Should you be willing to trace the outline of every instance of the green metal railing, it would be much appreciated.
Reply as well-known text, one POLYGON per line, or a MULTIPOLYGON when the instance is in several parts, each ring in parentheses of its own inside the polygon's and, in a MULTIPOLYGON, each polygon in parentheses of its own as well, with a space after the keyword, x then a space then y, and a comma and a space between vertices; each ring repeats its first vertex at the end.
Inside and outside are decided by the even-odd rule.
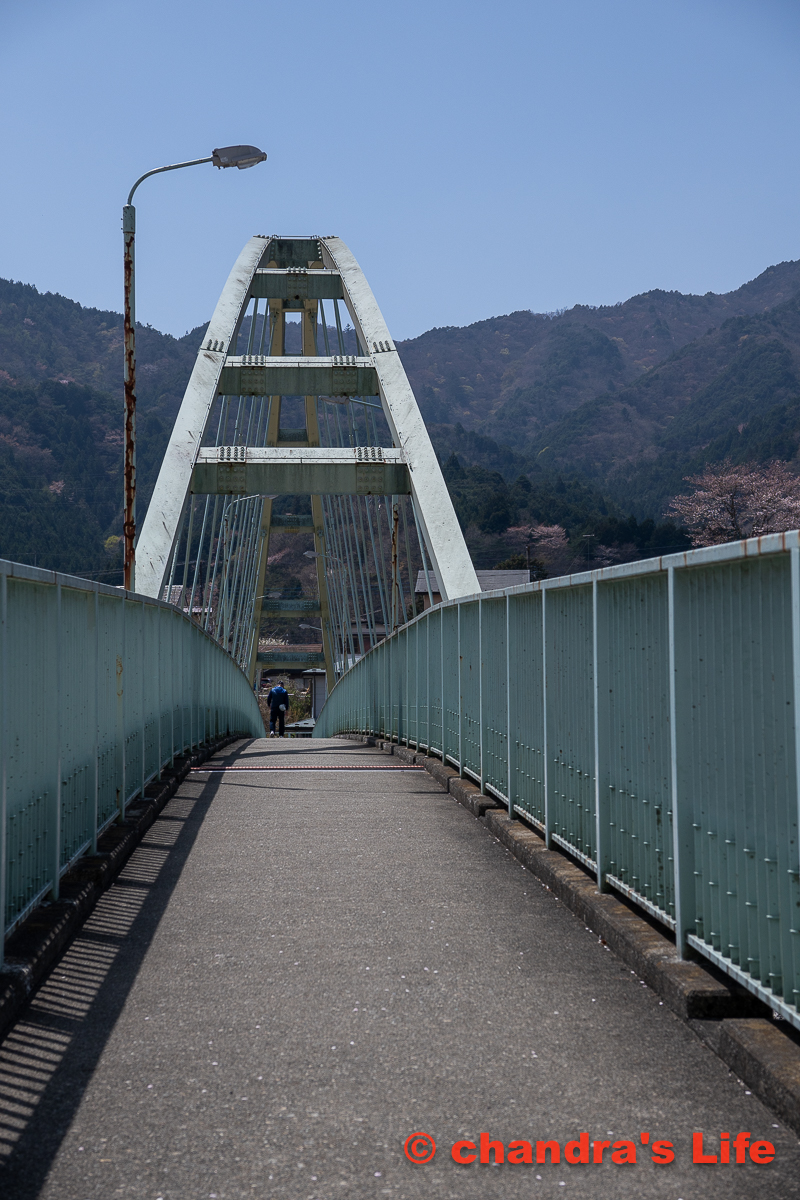
POLYGON ((800 535, 796 531, 565 577, 445 603, 427 611, 360 659, 333 688, 313 733, 319 738, 346 731, 374 734, 424 749, 450 763, 542 832, 547 844, 562 847, 597 875, 601 890, 616 889, 675 932, 681 954, 693 947, 800 1028, 800 860, 798 852, 798 701, 800 697, 800 535))
POLYGON ((8 934, 45 895, 58 896, 60 876, 79 855, 96 849, 97 837, 174 757, 205 741, 232 732, 263 734, 263 723, 249 681, 229 655, 182 612, 170 605, 111 587, 0 560, 0 929, 8 934))

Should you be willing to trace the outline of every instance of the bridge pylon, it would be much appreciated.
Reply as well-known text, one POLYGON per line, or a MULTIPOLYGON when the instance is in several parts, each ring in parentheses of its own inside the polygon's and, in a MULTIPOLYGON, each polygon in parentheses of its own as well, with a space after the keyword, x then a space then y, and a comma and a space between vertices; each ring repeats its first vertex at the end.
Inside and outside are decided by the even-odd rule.
POLYGON ((412 560, 447 600, 481 590, 434 451, 399 356, 374 297, 352 253, 339 238, 260 236, 250 238, 234 265, 203 339, 169 442, 136 549, 136 589, 143 594, 168 599, 186 610, 224 645, 254 681, 259 666, 289 670, 325 666, 329 689, 348 666, 413 612, 412 560), (290 598, 265 591, 272 534, 289 532, 312 534, 318 597, 290 598), (322 654, 259 646, 262 617, 307 615, 320 621, 322 654), (310 513, 278 513, 274 501, 283 496, 308 497, 310 513), (302 427, 283 424, 292 415, 302 414, 302 427), (339 304, 343 302, 350 320, 344 329, 339 304), (336 323, 329 326, 326 302, 336 323))

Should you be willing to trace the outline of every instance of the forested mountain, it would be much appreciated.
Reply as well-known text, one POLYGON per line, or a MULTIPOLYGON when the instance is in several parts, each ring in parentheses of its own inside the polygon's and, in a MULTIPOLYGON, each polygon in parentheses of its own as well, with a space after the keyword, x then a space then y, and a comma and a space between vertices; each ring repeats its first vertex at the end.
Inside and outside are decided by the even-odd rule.
MULTIPOLYGON (((398 345, 479 567, 524 554, 532 526, 562 526, 575 556, 583 548, 616 547, 616 557, 632 557, 687 544, 680 532, 661 523, 665 502, 683 487, 683 477, 727 456, 737 460, 795 459, 800 438, 800 262, 785 262, 729 294, 696 296, 655 290, 611 307, 578 306, 557 314, 512 313, 463 328, 438 328, 398 345)), ((118 556, 113 539, 121 532, 122 318, 22 284, 0 280, 0 555, 117 581, 118 556)), ((140 521, 205 325, 177 339, 147 327, 137 330, 138 454, 140 521)))
POLYGON ((434 329, 400 346, 401 354, 427 421, 456 424, 518 447, 521 441, 531 445, 545 429, 598 395, 625 387, 686 346, 732 318, 754 316, 791 299, 800 289, 800 262, 771 267, 758 278, 727 295, 692 296, 675 292, 651 291, 614 306, 594 308, 580 305, 559 314, 543 315, 522 311, 462 328, 434 329))
POLYGON ((597 480, 622 503, 642 514, 660 510, 668 498, 682 489, 682 478, 728 456, 736 462, 795 458, 800 434, 800 294, 758 315, 729 318, 719 329, 712 329, 625 388, 600 394, 539 434, 532 447, 544 468, 575 471, 583 478, 597 480))
MULTIPOLYGON (((123 315, 85 307, 55 293, 39 293, 34 286, 0 279, 0 383, 38 383, 45 380, 76 383, 113 395, 122 395, 123 315)), ((177 339, 146 326, 137 326, 137 396, 142 412, 156 410, 162 420, 174 420, 206 324, 177 339)))
MULTIPOLYGON (((57 294, 41 294, 31 285, 0 280, 0 556, 117 582, 119 553, 113 539, 121 533, 122 455, 122 315, 86 308, 57 294)), ((179 340, 144 326, 137 330, 138 377, 137 454, 139 492, 143 509, 154 484, 157 467, 197 352, 204 325, 179 340)))

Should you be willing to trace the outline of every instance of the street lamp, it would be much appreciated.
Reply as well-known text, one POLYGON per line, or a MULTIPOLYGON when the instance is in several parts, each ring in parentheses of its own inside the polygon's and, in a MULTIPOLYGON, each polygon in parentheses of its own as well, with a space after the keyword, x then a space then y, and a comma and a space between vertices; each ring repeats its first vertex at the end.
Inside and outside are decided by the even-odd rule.
POLYGON ((319 552, 311 551, 304 551, 304 557, 323 559, 338 563, 342 567, 346 568, 346 564, 341 560, 332 555, 319 552))
POLYGON ((299 623, 298 627, 301 629, 311 630, 322 633, 322 628, 313 626, 303 623, 299 623))
POLYGON ((124 381, 125 403, 124 454, 124 508, 123 521, 124 543, 124 587, 132 591, 135 586, 135 556, 134 543, 136 530, 135 496, 136 490, 135 415, 136 398, 135 393, 135 297, 134 272, 135 209, 132 202, 135 191, 144 180, 152 175, 205 163, 212 163, 219 168, 236 167, 243 170, 266 160, 267 154, 253 146, 242 145, 215 149, 210 157, 165 166, 146 172, 133 185, 123 210, 124 257, 124 381))
POLYGON ((223 512, 222 521, 227 522, 229 510, 238 504, 248 500, 259 499, 271 501, 277 498, 277 495, 263 495, 259 493, 239 497, 235 500, 230 501, 226 503, 223 512))

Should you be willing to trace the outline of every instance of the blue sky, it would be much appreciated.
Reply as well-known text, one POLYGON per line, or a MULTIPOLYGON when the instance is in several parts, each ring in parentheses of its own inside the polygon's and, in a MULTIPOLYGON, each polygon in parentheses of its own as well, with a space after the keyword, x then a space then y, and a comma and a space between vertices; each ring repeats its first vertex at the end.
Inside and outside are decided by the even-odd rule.
POLYGON ((577 303, 613 303, 654 287, 695 292, 730 290, 777 261, 800 257, 800 5, 794 0, 460 0, 274 3, 270 0, 70 0, 0 0, 0 146, 0 273, 102 308, 121 309, 121 207, 134 178, 151 167, 208 154, 217 145, 251 141, 268 151, 269 162, 244 173, 199 167, 146 181, 137 194, 137 315, 142 321, 178 335, 208 318, 239 248, 251 233, 336 233, 348 242, 365 271, 395 337, 410 337, 436 325, 459 325, 520 308, 550 311, 577 303))

